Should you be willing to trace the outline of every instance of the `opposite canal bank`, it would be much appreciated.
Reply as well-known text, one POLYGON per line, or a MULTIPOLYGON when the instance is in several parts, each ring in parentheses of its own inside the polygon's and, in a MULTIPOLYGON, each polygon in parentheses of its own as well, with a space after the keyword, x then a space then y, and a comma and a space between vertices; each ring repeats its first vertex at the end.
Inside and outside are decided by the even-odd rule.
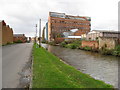
POLYGON ((59 58, 55 56, 51 53, 47 51, 43 48, 36 48, 36 47, 34 44, 33 55, 34 59, 33 64, 33 77, 32 88, 109 88, 113 86, 106 84, 102 81, 96 80, 89 76, 90 75, 84 74, 82 73, 77 70, 71 66, 63 63, 64 62, 61 62, 59 58))
POLYGON ((103 81, 112 85, 117 88, 118 86, 118 61, 120 58, 118 57, 112 56, 100 55, 102 54, 87 51, 75 49, 64 48, 59 46, 53 46, 46 44, 42 44, 43 47, 48 49, 49 52, 53 52, 52 53, 60 58, 70 65, 71 65, 80 71, 84 73, 86 73, 95 78, 96 79, 103 80, 103 81))
POLYGON ((103 55, 111 55, 120 57, 120 45, 119 44, 113 45, 111 45, 110 43, 109 48, 107 44, 103 44, 103 46, 99 45, 98 41, 94 41, 84 40, 72 40, 70 41, 64 41, 58 44, 56 44, 56 42, 55 41, 49 42, 45 42, 43 43, 48 43, 48 44, 56 46, 57 45, 58 45, 62 47, 73 49, 78 49, 87 51, 96 52, 103 55))

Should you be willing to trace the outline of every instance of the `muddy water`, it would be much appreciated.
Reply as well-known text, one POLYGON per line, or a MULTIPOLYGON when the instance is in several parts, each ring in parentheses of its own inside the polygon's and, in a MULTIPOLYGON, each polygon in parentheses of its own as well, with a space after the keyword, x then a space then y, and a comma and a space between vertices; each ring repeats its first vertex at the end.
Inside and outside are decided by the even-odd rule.
POLYGON ((84 73, 86 73, 95 78, 96 79, 102 80, 107 83, 112 85, 117 88, 118 86, 118 60, 120 60, 120 58, 119 57, 111 56, 100 55, 100 54, 88 51, 86 51, 75 49, 76 50, 72 49, 64 48, 57 46, 53 46, 45 44, 42 44, 43 47, 47 48, 49 52, 51 52, 63 60, 70 65, 71 65, 77 69, 84 73))

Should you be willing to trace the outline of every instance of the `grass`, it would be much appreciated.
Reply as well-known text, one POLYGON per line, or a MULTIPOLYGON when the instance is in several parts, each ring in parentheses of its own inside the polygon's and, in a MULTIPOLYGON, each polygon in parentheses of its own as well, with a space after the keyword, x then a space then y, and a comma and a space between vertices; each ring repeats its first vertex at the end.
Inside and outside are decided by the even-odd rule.
POLYGON ((33 59, 34 57, 33 66, 33 73, 32 88, 110 88, 114 87, 110 85, 105 83, 102 81, 93 79, 93 78, 86 74, 84 74, 77 70, 71 66, 63 63, 59 58, 55 56, 51 53, 47 51, 43 48, 36 48, 35 44, 34 43, 33 50, 33 59))

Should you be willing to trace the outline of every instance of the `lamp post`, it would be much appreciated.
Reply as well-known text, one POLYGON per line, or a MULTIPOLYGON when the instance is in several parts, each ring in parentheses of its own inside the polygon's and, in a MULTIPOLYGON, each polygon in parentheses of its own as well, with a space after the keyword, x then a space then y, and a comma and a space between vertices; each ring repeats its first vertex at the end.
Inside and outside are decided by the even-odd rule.
POLYGON ((36 47, 37 49, 37 23, 35 27, 36 27, 36 38, 35 39, 36 47))
POLYGON ((39 47, 41 47, 41 20, 40 18, 39 25, 39 47))

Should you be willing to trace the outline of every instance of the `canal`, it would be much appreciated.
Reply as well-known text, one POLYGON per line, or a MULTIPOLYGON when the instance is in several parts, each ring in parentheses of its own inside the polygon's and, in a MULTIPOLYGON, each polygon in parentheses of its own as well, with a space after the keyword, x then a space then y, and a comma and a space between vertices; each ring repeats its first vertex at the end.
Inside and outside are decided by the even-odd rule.
POLYGON ((88 74, 96 79, 101 80, 107 83, 112 85, 117 88, 118 86, 118 60, 120 60, 120 57, 110 56, 101 55, 101 54, 88 51, 81 50, 75 49, 63 48, 59 46, 53 46, 45 44, 42 44, 43 47, 47 49, 47 50, 60 58, 65 62, 74 67, 80 71, 84 73, 88 74))

